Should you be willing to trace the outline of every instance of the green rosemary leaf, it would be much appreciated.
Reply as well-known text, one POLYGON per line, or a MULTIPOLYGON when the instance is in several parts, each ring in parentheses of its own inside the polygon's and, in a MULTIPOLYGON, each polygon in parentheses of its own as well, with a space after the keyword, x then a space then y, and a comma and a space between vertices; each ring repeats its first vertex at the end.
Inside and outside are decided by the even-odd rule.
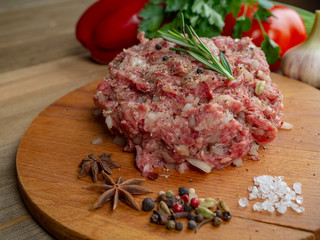
POLYGON ((225 74, 219 69, 211 63, 206 60, 201 56, 193 52, 189 51, 187 51, 191 56, 211 69, 212 70, 213 70, 223 75, 225 74))
POLYGON ((223 53, 221 51, 220 53, 220 59, 222 64, 225 68, 230 74, 231 75, 233 75, 233 73, 230 65, 227 59, 223 53))
POLYGON ((162 38, 175 44, 184 47, 188 49, 178 48, 170 48, 171 50, 183 52, 188 54, 206 66, 211 70, 215 71, 227 77, 228 79, 233 80, 233 75, 231 67, 227 59, 224 54, 220 53, 220 62, 218 59, 210 50, 200 38, 193 28, 189 25, 185 25, 183 13, 181 13, 180 24, 182 28, 182 33, 178 32, 176 29, 170 30, 166 33, 158 30, 162 38))

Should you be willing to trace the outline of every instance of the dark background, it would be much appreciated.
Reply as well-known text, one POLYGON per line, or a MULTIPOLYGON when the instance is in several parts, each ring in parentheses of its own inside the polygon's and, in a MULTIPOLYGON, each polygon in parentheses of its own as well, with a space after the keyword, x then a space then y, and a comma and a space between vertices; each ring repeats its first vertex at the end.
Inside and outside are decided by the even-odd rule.
POLYGON ((276 2, 280 2, 296 6, 313 12, 317 9, 320 10, 320 0, 279 0, 276 2))

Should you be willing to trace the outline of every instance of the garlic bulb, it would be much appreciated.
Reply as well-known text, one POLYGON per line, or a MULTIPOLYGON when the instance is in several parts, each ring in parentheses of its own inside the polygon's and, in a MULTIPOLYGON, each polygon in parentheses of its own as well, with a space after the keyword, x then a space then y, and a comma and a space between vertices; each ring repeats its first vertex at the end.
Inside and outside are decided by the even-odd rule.
POLYGON ((288 76, 292 78, 300 80, 309 84, 315 87, 320 88, 320 10, 316 10, 316 15, 312 30, 307 40, 301 44, 287 51, 284 55, 281 64, 281 69, 284 75, 288 76))

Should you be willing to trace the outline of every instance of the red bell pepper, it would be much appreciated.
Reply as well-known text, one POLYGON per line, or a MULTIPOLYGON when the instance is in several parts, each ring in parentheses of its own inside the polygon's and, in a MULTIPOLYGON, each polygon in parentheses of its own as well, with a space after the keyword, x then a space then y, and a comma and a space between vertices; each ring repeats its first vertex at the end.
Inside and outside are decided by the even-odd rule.
MULTIPOLYGON (((306 40, 307 34, 306 29, 303 21, 300 15, 296 11, 291 8, 284 6, 275 5, 269 10, 274 16, 268 18, 270 22, 262 21, 262 24, 265 31, 270 38, 279 45, 281 52, 280 56, 281 58, 286 51, 302 42, 306 40)), ((257 20, 253 18, 254 12, 256 9, 256 7, 249 7, 246 12, 246 16, 252 20, 252 24, 251 29, 247 32, 242 32, 242 37, 246 36, 251 37, 256 46, 260 46, 264 39, 264 37, 258 22, 257 20)), ((228 14, 225 18, 225 26, 222 34, 228 36, 232 36, 234 25, 235 27, 235 18, 233 18, 232 14, 228 14)), ((277 61, 275 64, 270 66, 271 70, 279 69, 280 65, 280 61, 277 61)), ((244 10, 244 6, 242 6, 238 15, 239 16, 243 15, 244 10)))
POLYGON ((76 28, 76 36, 82 45, 89 50, 93 59, 100 63, 106 63, 110 61, 120 52, 124 49, 138 43, 137 37, 138 27, 141 19, 137 16, 141 10, 145 5, 148 0, 99 0, 88 8, 79 19, 76 28))

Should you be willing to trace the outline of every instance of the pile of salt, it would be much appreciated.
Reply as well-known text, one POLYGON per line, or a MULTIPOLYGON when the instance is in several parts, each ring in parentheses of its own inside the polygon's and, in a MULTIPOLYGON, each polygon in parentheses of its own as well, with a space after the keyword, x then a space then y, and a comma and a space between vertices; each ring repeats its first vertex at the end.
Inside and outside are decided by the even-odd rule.
MULTIPOLYGON (((284 214, 287 210, 290 206, 295 212, 301 213, 305 211, 304 207, 297 204, 303 204, 303 197, 298 195, 302 193, 301 188, 302 184, 298 182, 293 184, 293 189, 288 187, 287 183, 283 181, 284 177, 282 176, 274 177, 267 175, 261 175, 263 176, 254 177, 254 182, 255 186, 248 186, 249 194, 249 200, 258 199, 263 199, 263 202, 255 202, 253 206, 253 210, 258 211, 266 210, 264 211, 274 212, 276 208, 278 213, 284 214)), ((241 207, 249 206, 249 201, 245 198, 240 198, 238 202, 241 207)))

